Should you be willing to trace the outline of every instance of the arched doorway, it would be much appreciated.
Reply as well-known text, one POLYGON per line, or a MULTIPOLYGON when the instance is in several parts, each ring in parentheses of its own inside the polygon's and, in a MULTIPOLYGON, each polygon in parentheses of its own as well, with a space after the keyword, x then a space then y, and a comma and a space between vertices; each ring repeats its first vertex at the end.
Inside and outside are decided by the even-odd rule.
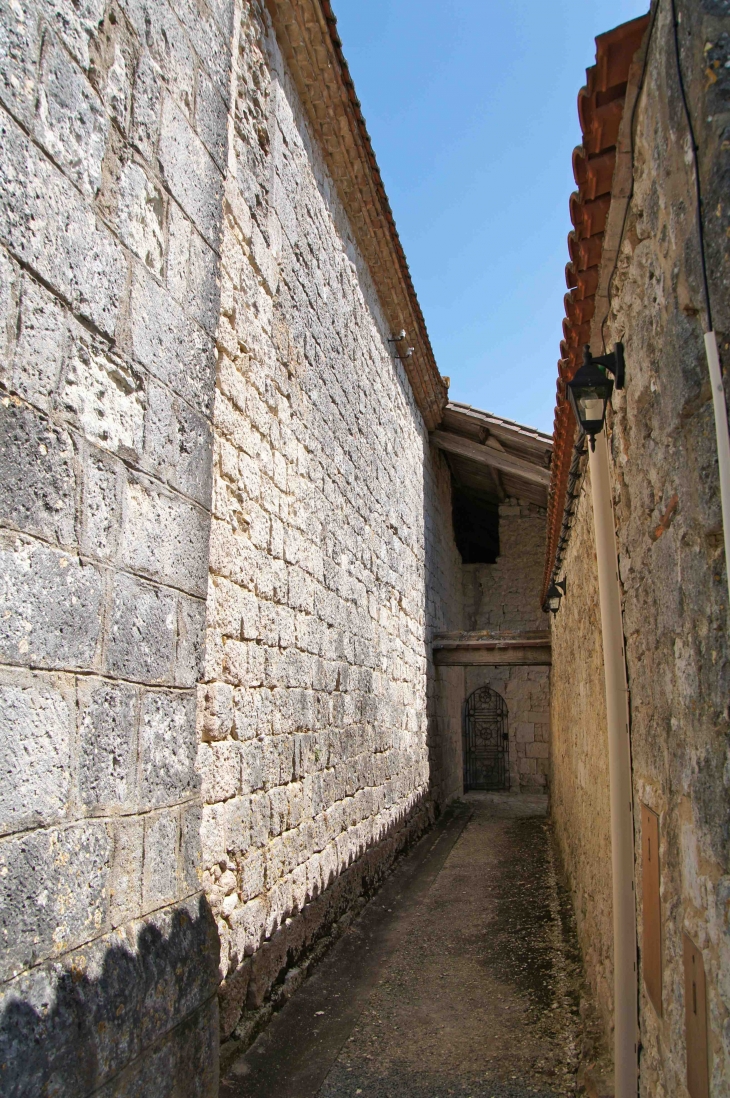
POLYGON ((509 764, 509 746, 507 720, 508 713, 506 703, 500 694, 487 685, 476 689, 464 702, 463 735, 464 790, 509 790, 510 783, 509 764))

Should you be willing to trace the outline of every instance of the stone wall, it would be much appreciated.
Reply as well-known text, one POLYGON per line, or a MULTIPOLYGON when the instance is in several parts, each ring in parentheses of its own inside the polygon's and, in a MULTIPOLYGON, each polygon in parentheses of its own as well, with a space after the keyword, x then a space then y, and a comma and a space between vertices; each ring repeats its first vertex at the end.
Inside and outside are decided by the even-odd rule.
POLYGON ((359 891, 367 891, 391 861, 411 820, 429 821, 431 798, 441 799, 436 715, 446 696, 426 662, 432 630, 460 626, 460 561, 451 536, 449 475, 443 456, 429 452, 426 430, 406 378, 387 341, 390 333, 354 237, 312 137, 265 12, 252 2, 242 9, 229 172, 225 191, 218 362, 214 418, 214 471, 206 662, 200 712, 204 881, 221 939, 222 1035, 245 1041, 271 1005, 271 992, 286 968, 295 968, 286 989, 295 986, 320 935, 329 934, 359 891))
POLYGON ((590 478, 587 468, 576 505, 575 517, 561 575, 568 576, 568 589, 557 614, 552 618, 551 765, 550 803, 556 838, 573 897, 578 933, 587 977, 607 1035, 612 1033, 613 975, 612 885, 607 728, 601 628, 590 478))
POLYGON ((499 508, 499 557, 494 564, 464 564, 464 600, 465 628, 472 630, 514 630, 519 631, 544 630, 549 626, 541 605, 541 594, 546 532, 546 515, 544 510, 535 504, 508 498, 499 508))
MULTIPOLYGON (((540 602, 545 547, 546 515, 543 507, 509 498, 499 507, 499 530, 500 552, 495 564, 463 565, 465 629, 473 630, 504 631, 527 631, 548 629, 548 621, 540 602)), ((479 666, 465 669, 465 698, 482 685, 492 686, 504 699, 508 707, 510 788, 514 791, 545 792, 549 773, 550 676, 548 668, 526 667, 479 666)))
MULTIPOLYGON (((627 365, 627 390, 615 395, 611 451, 630 699, 637 852, 637 911, 642 934, 641 803, 659 815, 661 887, 663 994, 661 1018, 650 1002, 641 979, 641 1092, 649 1098, 686 1095, 685 1011, 682 951, 683 931, 702 949, 707 980, 711 1094, 726 1094, 730 1083, 730 923, 730 805, 727 764, 728 710, 728 592, 724 560, 713 410, 702 337, 704 313, 691 145, 678 82, 670 5, 660 3, 650 51, 646 79, 635 120, 634 190, 616 276, 605 341, 624 340, 627 365)), ((610 923, 607 916, 608 879, 597 879, 594 867, 607 857, 608 813, 600 666, 590 507, 582 500, 565 565, 570 585, 553 630, 554 694, 553 710, 555 815, 575 887, 584 940, 593 942, 588 967, 606 1015, 610 1015, 610 923), (595 713, 590 735, 585 719, 595 713)), ((725 4, 678 2, 680 53, 699 151, 710 291, 721 356, 727 371, 730 327, 730 209, 728 205, 730 97, 730 22, 725 4)))
POLYGON ((232 4, 126 0, 2 4, 0 46, 0 482, 3 614, 0 620, 2 779, 0 795, 0 895, 3 996, 0 1059, 5 1094, 171 1093, 182 1078, 189 1094, 216 1094, 215 925, 200 887, 200 796, 196 771, 196 684, 202 669, 211 488, 211 458, 222 187, 226 156, 232 4))

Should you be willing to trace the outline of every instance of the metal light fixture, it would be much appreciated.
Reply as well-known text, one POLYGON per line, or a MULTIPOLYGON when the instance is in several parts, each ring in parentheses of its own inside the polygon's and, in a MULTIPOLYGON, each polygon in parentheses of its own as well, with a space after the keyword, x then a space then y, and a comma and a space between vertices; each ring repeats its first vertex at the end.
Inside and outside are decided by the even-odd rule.
POLYGON ((546 597, 546 605, 548 610, 554 615, 558 613, 562 597, 566 594, 567 584, 567 579, 553 582, 548 590, 546 597))
POLYGON ((602 356, 592 357, 589 344, 584 347, 584 362, 571 381, 567 383, 568 396, 575 415, 583 431, 589 436, 591 449, 595 451, 595 437, 604 427, 607 405, 614 388, 614 381, 606 375, 611 374, 615 380, 615 389, 623 390, 625 377, 625 363, 622 343, 616 343, 614 352, 602 356))

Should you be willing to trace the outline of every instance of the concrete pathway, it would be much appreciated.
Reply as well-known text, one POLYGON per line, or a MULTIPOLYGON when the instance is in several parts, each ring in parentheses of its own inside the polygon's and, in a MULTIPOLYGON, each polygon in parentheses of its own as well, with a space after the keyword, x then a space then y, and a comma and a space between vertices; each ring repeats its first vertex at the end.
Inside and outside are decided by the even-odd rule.
POLYGON ((221 1098, 498 1098, 548 1097, 575 1094, 581 1026, 579 1014, 580 972, 569 901, 556 880, 543 797, 471 793, 417 845, 307 981, 221 1082, 221 1098))

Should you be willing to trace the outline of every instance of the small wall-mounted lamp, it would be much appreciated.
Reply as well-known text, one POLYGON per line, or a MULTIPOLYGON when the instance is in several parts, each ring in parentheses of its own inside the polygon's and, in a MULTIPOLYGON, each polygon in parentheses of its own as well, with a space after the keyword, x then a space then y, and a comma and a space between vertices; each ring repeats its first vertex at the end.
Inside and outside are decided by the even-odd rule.
POLYGON ((557 581, 553 582, 548 590, 546 597, 546 607, 553 615, 557 614, 560 607, 561 599, 566 594, 567 586, 567 581, 565 578, 561 581, 557 581))
POLYGON ((584 358, 583 363, 571 381, 567 383, 568 396, 575 415, 583 431, 589 436, 591 448, 595 452, 595 437, 604 427, 607 405, 614 388, 614 382, 606 374, 611 374, 615 380, 615 387, 618 391, 624 388, 625 374, 625 365, 623 343, 616 343, 614 352, 593 358, 588 343, 584 348, 584 358))

